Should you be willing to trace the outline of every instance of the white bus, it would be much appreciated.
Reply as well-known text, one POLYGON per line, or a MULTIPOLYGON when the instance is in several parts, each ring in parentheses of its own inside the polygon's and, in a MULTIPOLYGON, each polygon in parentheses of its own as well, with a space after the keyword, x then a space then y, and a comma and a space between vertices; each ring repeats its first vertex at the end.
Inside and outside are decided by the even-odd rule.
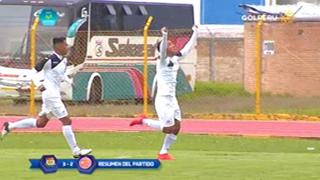
MULTIPOLYGON (((76 38, 70 38, 74 43, 69 60, 75 64, 69 66, 67 72, 73 75, 73 86, 63 83, 62 94, 64 100, 81 101, 121 100, 142 99, 142 66, 143 58, 141 49, 143 41, 141 30, 149 16, 153 16, 154 20, 151 26, 151 30, 158 30, 165 25, 170 29, 191 29, 192 25, 199 23, 200 0, 186 0, 174 2, 167 0, 61 0, 1 0, 0 5, 0 96, 28 96, 28 90, 30 82, 29 55, 30 27, 34 19, 34 14, 40 9, 51 8, 63 15, 55 27, 46 27, 39 25, 37 36, 37 54, 39 60, 52 52, 51 41, 53 37, 66 36, 71 25, 78 25, 74 34, 76 38), (81 23, 76 23, 80 19, 81 23)), ((192 91, 195 80, 196 53, 194 51, 182 61, 182 67, 178 74, 179 82, 177 88, 179 94, 192 91)), ((154 74, 155 53, 151 53, 149 60, 149 87, 151 87, 154 74)), ((149 39, 150 47, 154 45, 158 38, 151 35, 149 39)))

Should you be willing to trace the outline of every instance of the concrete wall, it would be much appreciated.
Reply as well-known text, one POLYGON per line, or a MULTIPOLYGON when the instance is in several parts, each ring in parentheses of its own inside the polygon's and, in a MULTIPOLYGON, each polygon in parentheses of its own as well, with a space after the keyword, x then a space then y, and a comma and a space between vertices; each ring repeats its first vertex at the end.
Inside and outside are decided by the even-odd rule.
POLYGON ((197 67, 197 80, 204 81, 227 82, 232 83, 236 83, 243 84, 243 71, 244 53, 243 38, 239 37, 202 37, 198 39, 198 44, 197 48, 198 52, 197 67))
MULTIPOLYGON (((275 44, 275 53, 272 55, 264 55, 262 59, 262 91, 274 94, 288 94, 298 96, 320 96, 320 38, 319 34, 320 30, 320 22, 296 22, 287 24, 279 23, 267 23, 263 25, 262 36, 264 40, 272 40, 275 44)), ((245 38, 244 42, 245 46, 244 80, 244 84, 246 89, 254 93, 255 81, 255 31, 256 23, 245 23, 245 38)))

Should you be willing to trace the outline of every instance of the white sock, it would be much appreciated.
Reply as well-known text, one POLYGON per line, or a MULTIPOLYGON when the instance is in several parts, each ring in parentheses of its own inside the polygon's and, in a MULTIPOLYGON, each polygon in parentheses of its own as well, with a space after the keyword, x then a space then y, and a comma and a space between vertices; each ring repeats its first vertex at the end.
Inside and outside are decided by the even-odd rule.
POLYGON ((66 126, 62 126, 62 128, 63 134, 67 142, 70 147, 71 150, 74 151, 77 149, 79 149, 79 146, 78 148, 74 133, 72 129, 72 126, 70 125, 64 125, 66 126))
POLYGON ((23 119, 15 122, 11 122, 10 121, 9 126, 10 131, 11 129, 22 128, 35 128, 36 126, 36 121, 38 121, 34 118, 25 118, 27 119, 23 119))
POLYGON ((168 153, 168 149, 169 150, 171 145, 177 138, 177 136, 173 134, 166 134, 165 138, 164 139, 163 145, 160 151, 160 154, 164 154, 168 153))
POLYGON ((148 119, 143 119, 143 124, 155 129, 160 130, 162 130, 161 123, 162 122, 154 120, 148 119))

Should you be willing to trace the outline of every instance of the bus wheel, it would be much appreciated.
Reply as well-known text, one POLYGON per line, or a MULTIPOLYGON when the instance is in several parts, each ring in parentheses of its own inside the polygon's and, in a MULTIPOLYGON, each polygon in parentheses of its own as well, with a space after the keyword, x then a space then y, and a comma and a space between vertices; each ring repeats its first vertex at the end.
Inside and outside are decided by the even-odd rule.
POLYGON ((98 77, 94 77, 93 82, 92 80, 92 84, 90 88, 89 103, 95 103, 93 104, 101 103, 102 101, 102 83, 100 78, 98 77))

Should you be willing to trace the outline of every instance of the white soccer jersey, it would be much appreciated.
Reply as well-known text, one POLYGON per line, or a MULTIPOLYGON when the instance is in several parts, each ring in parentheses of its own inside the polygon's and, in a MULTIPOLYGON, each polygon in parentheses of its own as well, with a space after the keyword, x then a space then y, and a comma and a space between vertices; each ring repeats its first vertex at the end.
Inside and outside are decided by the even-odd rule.
POLYGON ((38 72, 43 71, 43 75, 41 81, 40 79, 40 84, 39 81, 37 85, 38 87, 41 83, 45 88, 46 90, 42 92, 42 97, 45 98, 61 98, 60 92, 61 86, 60 88, 61 84, 62 81, 67 79, 66 75, 65 75, 67 67, 67 60, 66 58, 61 56, 56 53, 54 53, 49 57, 45 59, 41 62, 37 64, 36 69, 38 72))
POLYGON ((176 95, 176 91, 177 75, 179 68, 179 60, 185 57, 191 50, 193 46, 197 39, 197 32, 196 28, 193 28, 193 33, 189 41, 181 51, 176 56, 170 57, 167 56, 167 41, 168 35, 166 32, 162 32, 162 40, 160 46, 160 55, 158 59, 157 60, 156 68, 157 72, 155 77, 155 81, 153 81, 157 83, 157 95, 160 96, 174 96, 176 95))

